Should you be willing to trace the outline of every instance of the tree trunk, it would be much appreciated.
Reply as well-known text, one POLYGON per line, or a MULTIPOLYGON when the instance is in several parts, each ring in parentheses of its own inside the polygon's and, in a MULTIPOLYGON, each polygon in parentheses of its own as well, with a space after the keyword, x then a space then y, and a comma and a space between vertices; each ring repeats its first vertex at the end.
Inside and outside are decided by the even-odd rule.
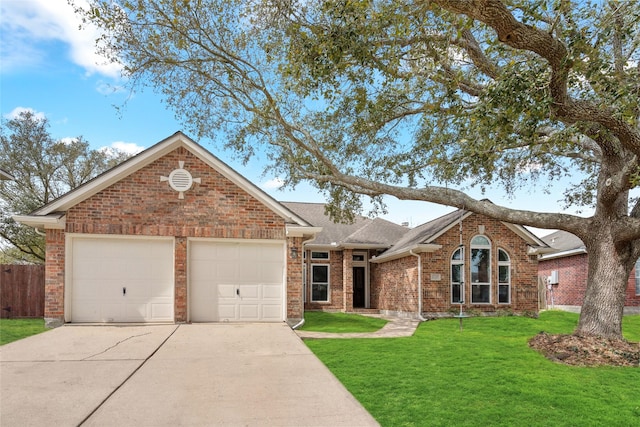
POLYGON ((587 287, 579 321, 575 334, 582 335, 598 336, 610 339, 623 339, 622 332, 622 321, 625 298, 625 290, 627 286, 629 276, 635 261, 632 257, 631 245, 615 244, 610 234, 611 224, 594 231, 590 239, 586 239, 585 244, 588 255, 588 270, 587 287))

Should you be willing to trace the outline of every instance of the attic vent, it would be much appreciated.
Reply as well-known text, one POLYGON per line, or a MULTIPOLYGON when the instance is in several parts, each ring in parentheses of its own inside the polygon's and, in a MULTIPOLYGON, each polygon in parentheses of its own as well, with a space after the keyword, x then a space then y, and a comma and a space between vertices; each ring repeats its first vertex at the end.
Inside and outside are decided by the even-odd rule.
POLYGON ((184 192, 189 190, 192 186, 194 182, 198 183, 202 182, 200 178, 192 178, 191 174, 186 170, 184 168, 184 161, 179 161, 179 168, 174 170, 170 173, 168 177, 161 176, 159 181, 168 181, 171 188, 174 190, 179 192, 179 199, 184 199, 184 192))
POLYGON ((176 169, 170 173, 169 178, 169 183, 172 188, 177 191, 182 192, 189 190, 191 188, 193 181, 192 177, 190 173, 184 169, 176 169))

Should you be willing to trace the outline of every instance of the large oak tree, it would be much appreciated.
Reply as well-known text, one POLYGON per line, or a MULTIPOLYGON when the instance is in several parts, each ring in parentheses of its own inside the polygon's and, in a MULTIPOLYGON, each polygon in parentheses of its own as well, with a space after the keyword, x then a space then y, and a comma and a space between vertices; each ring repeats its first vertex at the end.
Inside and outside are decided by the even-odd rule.
POLYGON ((155 88, 198 137, 218 138, 247 157, 259 151, 269 157, 271 169, 292 185, 306 179, 326 194, 337 217, 359 209, 364 194, 381 207, 383 195, 433 202, 462 208, 508 222, 572 232, 584 241, 589 255, 588 285, 577 333, 621 339, 625 287, 633 265, 640 255, 640 205, 629 194, 639 184, 640 128, 640 5, 635 1, 507 0, 152 0, 90 0, 91 7, 77 12, 106 31, 97 46, 110 60, 120 62, 132 85, 147 84, 155 88), (472 198, 460 189, 501 185, 512 196, 531 185, 547 185, 561 179, 573 179, 565 190, 565 205, 592 206, 593 215, 586 217, 564 213, 523 211, 472 198))

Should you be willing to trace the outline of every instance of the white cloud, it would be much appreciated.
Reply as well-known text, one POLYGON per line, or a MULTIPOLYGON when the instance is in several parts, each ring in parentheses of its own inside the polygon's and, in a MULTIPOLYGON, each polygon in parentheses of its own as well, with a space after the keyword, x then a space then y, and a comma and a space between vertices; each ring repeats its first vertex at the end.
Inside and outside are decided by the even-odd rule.
POLYGON ((46 117, 45 113, 41 112, 37 112, 37 111, 31 108, 27 107, 22 107, 20 106, 15 108, 10 112, 4 115, 4 117, 10 120, 15 119, 22 113, 25 112, 30 112, 34 114, 35 118, 42 120, 46 118, 46 117))
POLYGON ((120 141, 116 141, 111 144, 110 147, 104 147, 104 149, 109 150, 113 149, 133 155, 142 151, 146 148, 135 143, 132 143, 120 141))
MULTIPOLYGON (((3 0, 0 4, 0 24, 2 28, 3 41, 0 54, 4 70, 19 69, 26 66, 40 65, 46 61, 47 53, 46 43, 56 41, 65 43, 69 49, 69 59, 74 63, 84 68, 88 76, 95 73, 114 78, 120 77, 120 66, 108 62, 95 53, 95 40, 99 34, 97 28, 90 26, 80 30, 81 19, 74 13, 73 7, 68 4, 66 0, 3 0)), ((83 0, 77 0, 81 6, 87 3, 83 0)))
POLYGON ((263 183, 262 182, 262 187, 266 189, 279 189, 286 183, 280 178, 276 177, 276 178, 270 180, 263 183))

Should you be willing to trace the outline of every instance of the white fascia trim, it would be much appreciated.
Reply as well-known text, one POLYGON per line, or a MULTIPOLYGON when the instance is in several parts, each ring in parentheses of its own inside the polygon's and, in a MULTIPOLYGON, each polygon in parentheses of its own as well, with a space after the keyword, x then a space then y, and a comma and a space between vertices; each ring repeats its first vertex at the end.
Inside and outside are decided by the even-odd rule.
POLYGON ((65 229, 66 221, 66 215, 47 215, 43 216, 27 215, 15 215, 11 217, 15 220, 15 221, 34 228, 39 229, 65 229))
POLYGON ((172 151, 180 145, 182 135, 178 134, 174 135, 162 142, 155 145, 144 151, 86 183, 32 213, 44 215, 57 211, 65 211, 102 190, 141 169, 155 160, 172 151))
POLYGON ((425 253, 434 252, 441 249, 443 245, 435 244, 417 244, 419 245, 414 245, 400 252, 395 253, 387 255, 383 254, 370 260, 373 263, 377 263, 386 262, 410 256, 421 253, 425 253))
POLYGON ((322 232, 323 228, 321 227, 309 227, 296 225, 292 225, 286 224, 286 237, 301 237, 312 236, 314 237, 321 232, 322 232))
POLYGON ((205 149, 201 146, 197 144, 185 137, 184 142, 194 154, 235 184, 254 197, 288 222, 303 226, 312 226, 310 224, 270 196, 255 185, 205 149))
POLYGON ((364 243, 360 244, 353 243, 344 243, 346 244, 341 244, 340 247, 344 249, 363 249, 361 250, 368 249, 387 249, 391 246, 383 244, 368 244, 364 243))
POLYGON ((558 258, 571 256, 583 254, 587 254, 587 252, 585 248, 579 248, 575 249, 569 250, 553 253, 550 253, 542 255, 539 259, 541 261, 553 259, 558 258))
POLYGON ((205 149, 179 131, 175 134, 160 142, 92 180, 43 207, 33 212, 34 214, 43 215, 58 211, 65 211, 102 190, 137 171, 179 147, 184 147, 235 184, 251 195, 288 222, 304 226, 311 225, 278 202, 205 149))
POLYGON ((548 247, 548 245, 534 234, 527 229, 523 226, 505 222, 502 222, 504 225, 528 243, 533 246, 539 247, 543 249, 548 247))

